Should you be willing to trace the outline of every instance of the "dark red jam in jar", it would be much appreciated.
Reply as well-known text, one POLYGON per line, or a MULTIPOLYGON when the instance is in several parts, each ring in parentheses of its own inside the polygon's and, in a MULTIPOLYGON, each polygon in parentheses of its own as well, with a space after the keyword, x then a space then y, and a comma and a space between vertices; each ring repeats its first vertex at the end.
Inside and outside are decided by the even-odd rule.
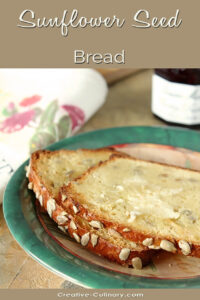
POLYGON ((170 123, 191 126, 200 124, 200 69, 155 69, 152 80, 152 112, 157 116, 163 120, 170 123))

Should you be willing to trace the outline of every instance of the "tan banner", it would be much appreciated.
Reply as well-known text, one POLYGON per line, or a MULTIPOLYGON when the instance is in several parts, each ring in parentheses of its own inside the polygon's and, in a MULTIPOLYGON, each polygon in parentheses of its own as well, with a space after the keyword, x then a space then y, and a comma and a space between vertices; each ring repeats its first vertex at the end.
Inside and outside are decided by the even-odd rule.
POLYGON ((126 299, 138 299, 153 300, 160 299, 164 300, 175 299, 187 300, 190 299, 195 300, 199 300, 199 289, 193 290, 190 289, 186 290, 163 290, 165 289, 151 290, 147 289, 141 290, 137 290, 133 289, 129 290, 92 290, 80 289, 58 290, 56 289, 52 290, 48 289, 20 290, 11 290, 0 290, 0 295, 1 299, 6 300, 14 299, 17 300, 33 300, 37 299, 50 300, 76 299, 74 300, 85 299, 91 300, 98 299, 113 299, 117 300, 126 299))
POLYGON ((97 1, 91 0, 61 0, 57 1, 37 0, 32 1, 22 0, 15 1, 11 0, 2 0, 0 12, 0 31, 1 37, 0 60, 0 67, 96 67, 100 68, 125 67, 149 68, 154 67, 200 67, 199 50, 199 20, 200 2, 195 0, 186 1, 178 0, 169 1, 151 0, 128 0, 124 1, 108 0, 97 1))

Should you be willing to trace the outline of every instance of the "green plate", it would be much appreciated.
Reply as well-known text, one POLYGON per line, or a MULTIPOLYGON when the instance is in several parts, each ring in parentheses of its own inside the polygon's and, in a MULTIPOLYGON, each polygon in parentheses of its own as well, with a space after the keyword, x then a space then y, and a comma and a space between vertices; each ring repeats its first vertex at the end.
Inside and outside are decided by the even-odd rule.
MULTIPOLYGON (((26 189, 27 183, 24 168, 29 162, 27 161, 21 165, 12 177, 7 186, 4 196, 3 208, 6 221, 9 228, 13 236, 23 249, 37 261, 48 269, 65 278, 85 287, 98 288, 181 288, 200 288, 200 278, 198 274, 194 276, 182 279, 164 279, 140 276, 128 275, 104 267, 83 259, 79 256, 74 255, 64 249, 45 231, 37 217, 34 203, 32 200, 33 194, 26 189)), ((97 148, 111 145, 135 143, 164 145, 188 149, 193 151, 200 152, 200 133, 195 131, 176 128, 164 127, 121 127, 95 131, 78 135, 74 137, 68 138, 52 145, 47 149, 54 150, 65 148, 69 149, 86 148, 97 148)))

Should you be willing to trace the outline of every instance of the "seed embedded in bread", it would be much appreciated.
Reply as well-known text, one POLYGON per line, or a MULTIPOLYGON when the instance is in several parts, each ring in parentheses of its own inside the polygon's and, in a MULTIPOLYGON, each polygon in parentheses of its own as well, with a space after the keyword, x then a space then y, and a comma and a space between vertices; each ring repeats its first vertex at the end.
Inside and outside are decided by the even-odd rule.
POLYGON ((100 238, 95 234, 91 234, 91 242, 93 247, 95 247, 96 246, 98 242, 98 238, 100 238))
POLYGON ((130 229, 129 228, 125 228, 124 227, 123 232, 130 232, 130 229))
POLYGON ((99 229, 103 228, 103 224, 99 221, 93 220, 89 222, 90 226, 92 226, 94 228, 99 229))
POLYGON ((57 219, 58 224, 61 225, 65 224, 68 220, 68 218, 64 215, 58 215, 56 219, 57 219))
POLYGON ((184 241, 185 240, 180 240, 178 243, 179 246, 183 255, 189 255, 191 252, 191 248, 188 242, 184 241))
POLYGON ((66 200, 67 196, 64 194, 62 194, 61 197, 62 202, 64 202, 66 200))
POLYGON ((89 231, 87 234, 86 232, 83 236, 82 234, 81 240, 81 244, 82 246, 86 246, 88 243, 90 239, 90 236, 89 231))
POLYGON ((38 199, 40 203, 41 206, 43 206, 43 196, 41 194, 38 199))
POLYGON ((112 236, 119 238, 121 238, 121 234, 112 228, 109 228, 108 231, 108 233, 112 236))
POLYGON ((47 201, 47 211, 50 217, 52 217, 53 210, 54 212, 56 209, 56 203, 55 199, 51 198, 47 201))
POLYGON ((77 214, 79 210, 78 209, 74 204, 73 206, 73 210, 75 214, 77 214))
POLYGON ((173 243, 167 240, 162 240, 160 244, 160 248, 169 252, 175 253, 177 250, 173 243))
POLYGON ((68 213, 65 211, 63 211, 59 214, 63 216, 68 216, 68 213))
POLYGON ((125 188, 121 185, 116 185, 115 188, 119 191, 123 191, 124 189, 125 188))
POLYGON ((74 229, 72 230, 77 230, 77 227, 74 221, 72 219, 70 222, 70 228, 74 229))
POLYGON ((73 235, 75 239, 78 243, 80 243, 80 239, 79 235, 74 232, 73 231, 73 235))
POLYGON ((28 187, 28 189, 32 190, 33 188, 33 183, 31 182, 29 182, 28 187))
POLYGON ((131 211, 131 215, 129 219, 128 220, 129 223, 131 223, 136 219, 136 215, 132 212, 131 211))
POLYGON ((161 249, 161 247, 157 245, 152 245, 148 246, 148 248, 153 250, 157 250, 161 249))
POLYGON ((132 259, 132 265, 134 269, 138 269, 138 270, 142 269, 142 260, 138 257, 136 257, 132 259))
POLYGON ((130 249, 126 248, 123 248, 120 252, 119 256, 120 260, 124 261, 127 260, 130 254, 130 249))
POLYGON ((66 233, 66 231, 64 226, 58 226, 59 229, 65 233, 66 233))
POLYGON ((27 179, 28 178, 30 173, 30 164, 26 166, 25 168, 26 174, 27 179))
POLYGON ((66 172, 66 176, 68 176, 68 177, 72 175, 74 172, 75 171, 71 170, 66 172))
POLYGON ((120 198, 115 201, 117 203, 123 203, 124 201, 124 200, 120 198))
POLYGON ((142 244, 145 246, 151 246, 153 243, 153 238, 145 238, 147 239, 143 240, 142 244))
POLYGON ((132 211, 129 213, 130 217, 128 220, 129 224, 130 223, 135 220, 137 216, 141 215, 141 212, 137 211, 132 211))

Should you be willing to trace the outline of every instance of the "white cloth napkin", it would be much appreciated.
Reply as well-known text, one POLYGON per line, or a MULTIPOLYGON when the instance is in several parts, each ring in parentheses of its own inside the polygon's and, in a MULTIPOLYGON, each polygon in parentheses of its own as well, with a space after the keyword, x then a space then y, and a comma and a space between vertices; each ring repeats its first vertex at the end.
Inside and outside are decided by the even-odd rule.
POLYGON ((105 80, 98 72, 92 69, 0 69, 0 204, 2 201, 3 191, 8 181, 15 170, 24 160, 28 158, 31 152, 45 147, 59 140, 72 135, 102 106, 106 98, 108 88, 105 80))

